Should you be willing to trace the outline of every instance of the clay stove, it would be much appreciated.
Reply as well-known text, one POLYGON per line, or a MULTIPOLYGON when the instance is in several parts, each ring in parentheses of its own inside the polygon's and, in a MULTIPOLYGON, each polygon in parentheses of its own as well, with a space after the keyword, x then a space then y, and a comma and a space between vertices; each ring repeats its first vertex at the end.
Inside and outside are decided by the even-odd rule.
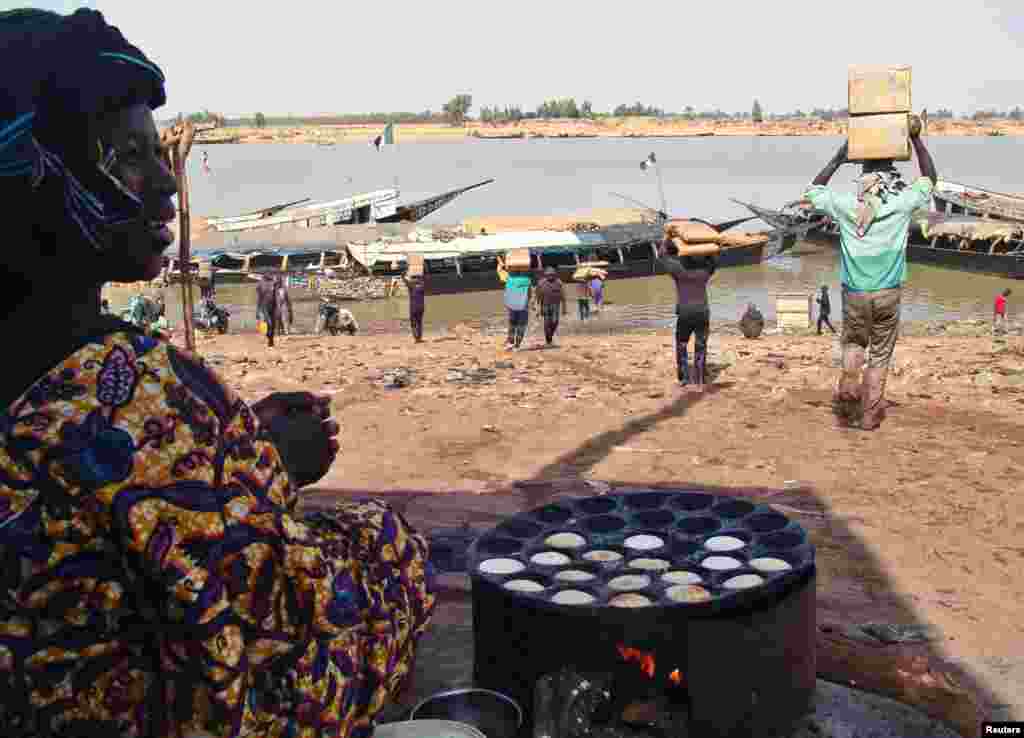
POLYGON ((566 670, 595 677, 607 694, 604 707, 614 721, 626 704, 671 704, 677 714, 682 709, 686 735, 712 737, 771 736, 780 734, 808 710, 815 683, 815 554, 803 527, 770 507, 694 490, 649 490, 561 501, 512 517, 478 538, 467 555, 472 579, 475 651, 474 680, 479 686, 507 692, 524 708, 526 736, 532 733, 536 684, 547 676, 548 687, 566 670))

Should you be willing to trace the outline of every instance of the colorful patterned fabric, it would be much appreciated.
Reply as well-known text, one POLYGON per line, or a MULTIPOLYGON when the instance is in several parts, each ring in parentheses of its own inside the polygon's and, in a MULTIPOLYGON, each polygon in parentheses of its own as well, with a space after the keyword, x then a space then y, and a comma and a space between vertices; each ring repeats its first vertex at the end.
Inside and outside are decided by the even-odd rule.
POLYGON ((4 736, 179 736, 199 729, 215 736, 277 738, 372 735, 372 719, 411 669, 415 645, 432 611, 426 541, 379 501, 353 503, 300 519, 294 512, 297 497, 275 448, 261 431, 253 412, 196 357, 141 333, 116 332, 85 346, 44 377, 0 415, 0 711, 4 736))

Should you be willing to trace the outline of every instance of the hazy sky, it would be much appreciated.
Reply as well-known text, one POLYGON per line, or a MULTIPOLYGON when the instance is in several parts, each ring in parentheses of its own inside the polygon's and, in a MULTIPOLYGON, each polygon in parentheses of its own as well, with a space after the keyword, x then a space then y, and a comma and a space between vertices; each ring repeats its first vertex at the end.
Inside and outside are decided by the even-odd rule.
POLYGON ((950 107, 958 113, 1024 105, 1024 76, 1021 65, 1024 42, 1023 0, 979 0, 943 3, 861 0, 849 3, 784 0, 661 0, 559 0, 503 2, 454 0, 416 1, 289 0, 285 2, 218 0, 92 0, 88 2, 29 2, 25 4, 67 12, 81 6, 95 8, 162 67, 168 79, 168 104, 157 117, 207 108, 227 115, 292 114, 438 110, 455 93, 471 93, 475 106, 516 104, 529 111, 552 96, 590 99, 598 112, 638 101, 676 113, 689 104, 698 109, 749 110, 756 96, 767 113, 846 105, 846 68, 853 63, 912 63, 914 108, 950 107))

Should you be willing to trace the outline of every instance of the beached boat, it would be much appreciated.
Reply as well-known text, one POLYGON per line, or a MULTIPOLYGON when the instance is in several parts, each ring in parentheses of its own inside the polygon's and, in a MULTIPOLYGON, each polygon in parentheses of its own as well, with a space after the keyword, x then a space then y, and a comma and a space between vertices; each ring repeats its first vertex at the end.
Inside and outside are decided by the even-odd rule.
MULTIPOLYGON (((965 271, 1019 279, 1024 278, 1024 217, 1018 219, 1013 215, 1012 200, 1019 200, 1024 207, 1024 198, 994 193, 999 198, 985 198, 987 211, 984 216, 978 214, 982 199, 968 193, 984 193, 980 188, 972 188, 941 181, 936 190, 935 209, 923 210, 913 218, 906 256, 911 263, 922 263, 965 271), (956 206, 954 200, 974 207, 956 206)), ((817 237, 834 246, 838 246, 839 226, 833 220, 802 202, 796 201, 776 210, 757 208, 763 220, 772 225, 789 224, 804 229, 809 238, 817 237)))
MULTIPOLYGON (((664 274, 656 259, 656 246, 662 238, 662 224, 658 222, 636 222, 601 226, 595 230, 538 230, 505 232, 437 239, 424 234, 408 240, 380 240, 363 244, 349 243, 347 254, 367 272, 383 278, 398 277, 405 273, 408 256, 421 256, 424 260, 428 292, 434 294, 478 290, 499 289, 502 285, 497 273, 497 259, 513 249, 529 248, 532 269, 553 267, 568 281, 582 262, 607 262, 608 279, 616 279, 664 274)), ((761 263, 770 247, 769 234, 727 234, 723 242, 719 257, 719 268, 761 263)))
POLYGON ((940 180, 937 184, 933 196, 936 211, 950 215, 965 215, 1024 223, 1024 196, 1001 193, 944 180, 940 180))

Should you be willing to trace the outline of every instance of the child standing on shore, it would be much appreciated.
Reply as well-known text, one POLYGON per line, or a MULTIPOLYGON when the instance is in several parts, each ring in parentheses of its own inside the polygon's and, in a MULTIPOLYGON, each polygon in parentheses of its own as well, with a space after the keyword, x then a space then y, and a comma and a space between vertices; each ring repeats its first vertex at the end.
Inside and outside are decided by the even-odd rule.
POLYGON ((1012 289, 1007 288, 1003 292, 996 296, 994 304, 993 325, 993 335, 1000 327, 1005 331, 1006 321, 1006 312, 1007 298, 1012 293, 1012 289))

